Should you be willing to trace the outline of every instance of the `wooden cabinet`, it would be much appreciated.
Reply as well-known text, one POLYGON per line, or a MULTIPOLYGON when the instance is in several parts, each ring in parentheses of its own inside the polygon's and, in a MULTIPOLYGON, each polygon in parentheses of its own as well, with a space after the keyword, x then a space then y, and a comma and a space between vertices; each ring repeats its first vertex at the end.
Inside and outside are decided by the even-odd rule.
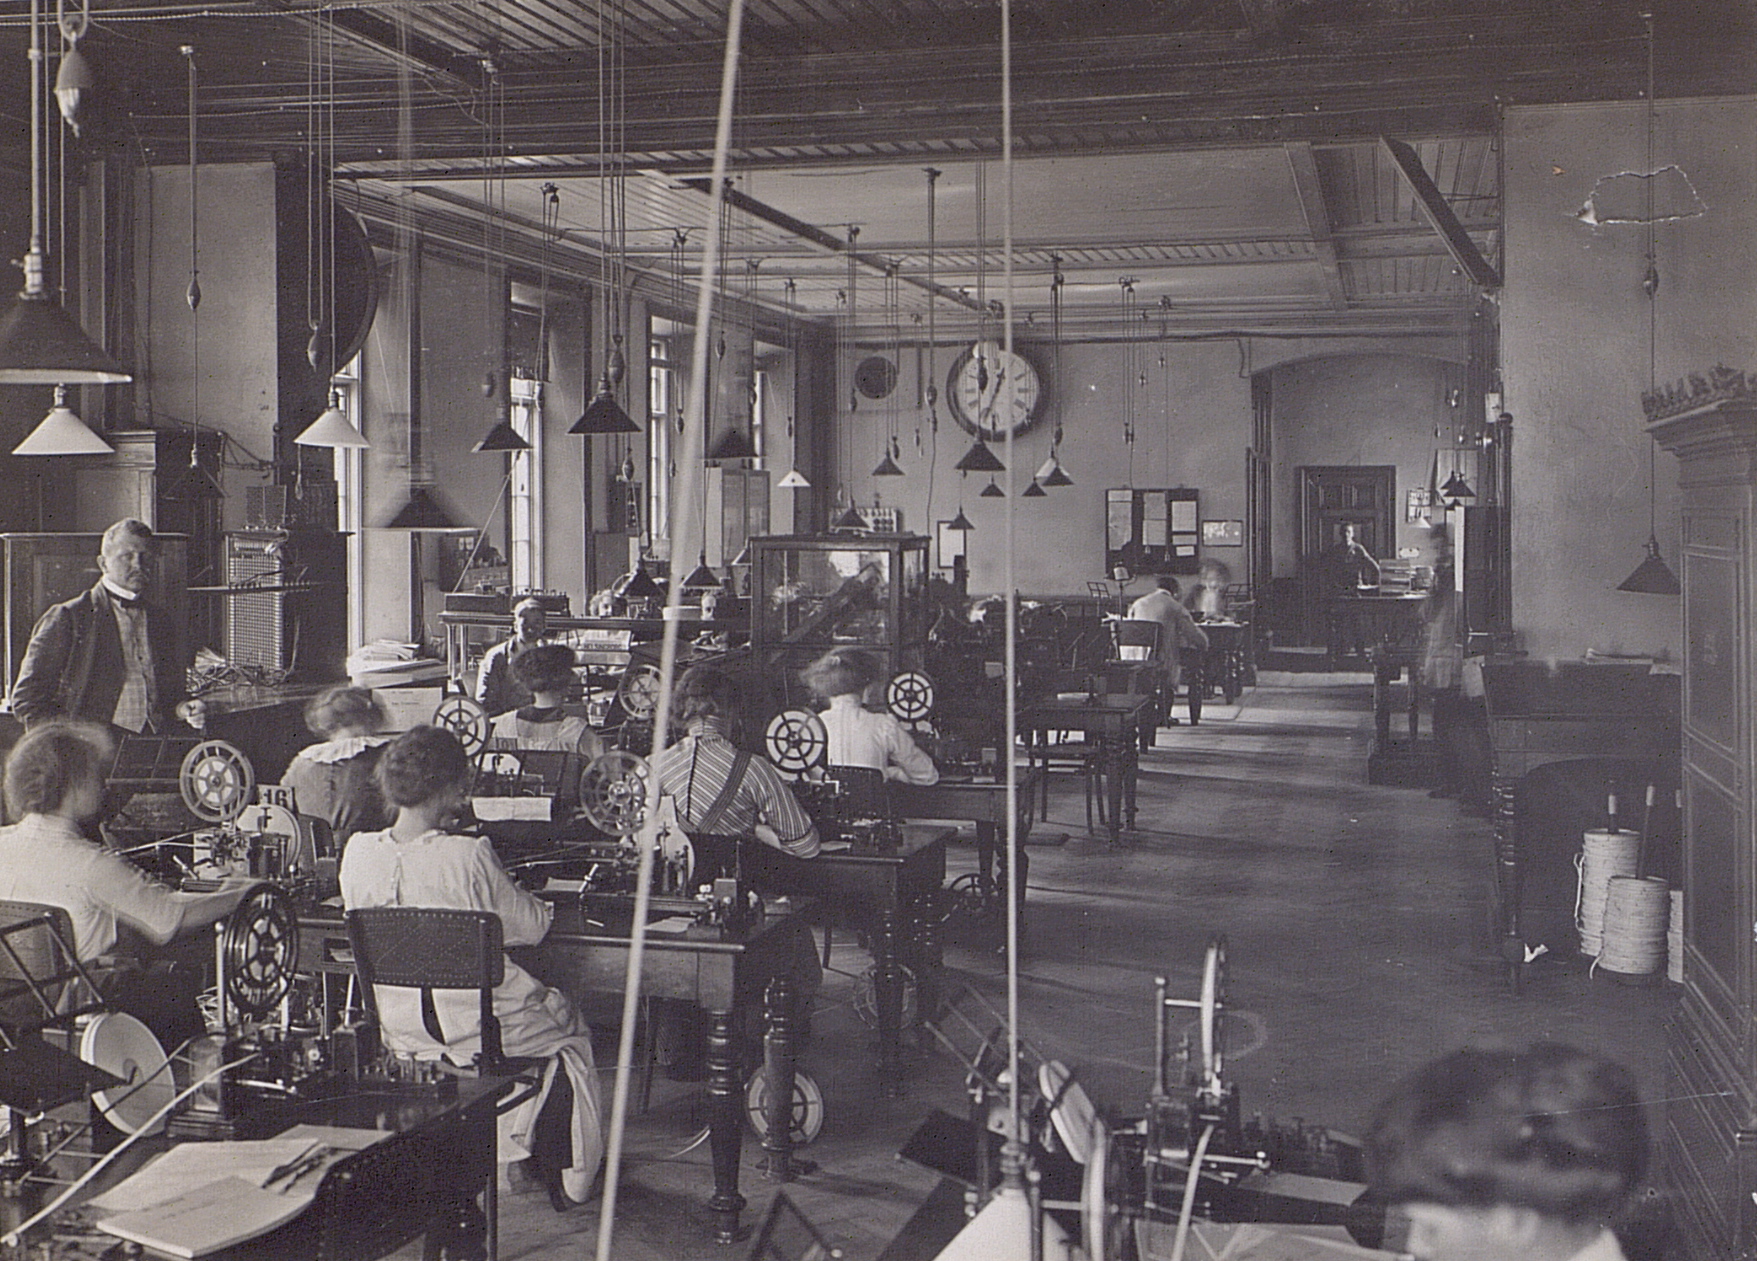
POLYGON ((1753 824, 1753 619, 1757 614, 1752 568, 1757 538, 1757 380, 1719 372, 1687 399, 1662 398, 1648 431, 1680 460, 1684 658, 1682 773, 1684 808, 1684 994, 1668 1040, 1669 1087, 1663 1147, 1665 1175, 1676 1196, 1679 1233, 1692 1261, 1757 1258, 1757 1023, 1752 1012, 1757 989, 1757 838, 1753 824))

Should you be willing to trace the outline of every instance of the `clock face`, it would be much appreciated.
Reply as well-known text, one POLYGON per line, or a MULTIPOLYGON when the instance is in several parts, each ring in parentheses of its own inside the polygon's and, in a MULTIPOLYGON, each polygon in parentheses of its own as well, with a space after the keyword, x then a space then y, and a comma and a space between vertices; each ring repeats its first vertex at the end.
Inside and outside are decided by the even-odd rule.
POLYGON ((947 395, 954 417, 967 431, 991 439, 1024 433, 1038 418, 1042 399, 1042 381, 1036 369, 1017 351, 1009 355, 997 342, 979 342, 961 354, 948 375, 947 395))

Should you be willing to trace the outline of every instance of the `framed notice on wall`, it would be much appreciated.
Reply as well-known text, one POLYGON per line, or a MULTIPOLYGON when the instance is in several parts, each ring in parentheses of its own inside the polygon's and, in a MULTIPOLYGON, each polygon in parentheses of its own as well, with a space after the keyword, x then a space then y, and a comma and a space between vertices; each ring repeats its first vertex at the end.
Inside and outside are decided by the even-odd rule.
POLYGON ((1182 574, 1198 573, 1203 524, 1200 519, 1198 490, 1183 488, 1130 488, 1112 488, 1106 491, 1106 546, 1105 573, 1123 567, 1136 574, 1167 572, 1182 574))
POLYGON ((936 522, 936 536, 938 556, 938 568, 952 568, 956 558, 966 556, 966 531, 953 527, 953 520, 941 520, 936 522))

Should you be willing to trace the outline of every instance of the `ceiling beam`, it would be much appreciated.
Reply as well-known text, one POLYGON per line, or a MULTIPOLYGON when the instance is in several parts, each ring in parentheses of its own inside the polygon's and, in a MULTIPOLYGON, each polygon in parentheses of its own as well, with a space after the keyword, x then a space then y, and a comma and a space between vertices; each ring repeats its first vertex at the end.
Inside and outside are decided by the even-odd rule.
POLYGON ((1497 270, 1483 255, 1465 229, 1426 170, 1414 148, 1405 142, 1388 136, 1381 136, 1381 142, 1412 191, 1424 216, 1440 237, 1457 265, 1480 288, 1492 290, 1500 288, 1501 278, 1497 270))
POLYGON ((1310 233, 1325 290, 1334 309, 1346 310, 1348 297, 1342 274, 1334 236, 1332 219, 1317 168, 1313 146, 1308 142, 1294 142, 1284 146, 1293 177, 1297 198, 1310 233))
MULTIPOLYGON (((859 251, 823 229, 787 214, 729 186, 724 189, 724 200, 726 204, 780 229, 819 249, 845 257, 851 256, 856 263, 887 276, 895 274, 899 281, 980 314, 985 312, 984 305, 958 290, 900 273, 893 260, 859 251)), ((690 178, 680 181, 683 185, 705 195, 712 195, 712 181, 705 178, 690 178)))

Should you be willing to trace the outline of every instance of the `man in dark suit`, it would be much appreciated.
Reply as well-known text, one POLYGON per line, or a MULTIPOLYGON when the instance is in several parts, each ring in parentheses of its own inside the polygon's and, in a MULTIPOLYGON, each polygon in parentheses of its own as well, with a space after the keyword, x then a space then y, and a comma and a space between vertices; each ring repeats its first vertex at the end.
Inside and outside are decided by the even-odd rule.
POLYGON ((47 609, 34 627, 11 697, 13 713, 29 727, 56 718, 104 723, 127 733, 167 731, 176 719, 198 727, 205 721, 205 707, 201 701, 184 701, 184 673, 168 612, 145 603, 155 561, 152 529, 139 520, 123 519, 105 530, 98 559, 101 580, 89 591, 47 609))

